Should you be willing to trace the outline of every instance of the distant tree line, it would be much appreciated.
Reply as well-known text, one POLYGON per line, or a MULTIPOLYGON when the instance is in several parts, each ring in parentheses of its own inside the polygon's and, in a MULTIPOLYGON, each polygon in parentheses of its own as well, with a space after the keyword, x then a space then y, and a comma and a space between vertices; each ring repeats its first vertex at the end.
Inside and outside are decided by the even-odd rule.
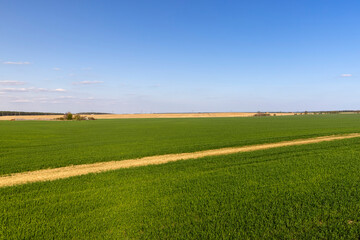
MULTIPOLYGON (((315 115, 328 114, 332 114, 349 113, 355 113, 360 114, 360 110, 342 110, 338 111, 310 111, 298 112, 294 112, 294 115, 315 115)), ((261 112, 259 111, 253 115, 256 117, 271 116, 276 116, 276 113, 270 112, 261 112)), ((280 111, 279 113, 281 113, 280 111)))
POLYGON ((40 112, 30 112, 14 111, 0 111, 0 116, 19 116, 36 115, 63 115, 63 113, 56 113, 40 112))

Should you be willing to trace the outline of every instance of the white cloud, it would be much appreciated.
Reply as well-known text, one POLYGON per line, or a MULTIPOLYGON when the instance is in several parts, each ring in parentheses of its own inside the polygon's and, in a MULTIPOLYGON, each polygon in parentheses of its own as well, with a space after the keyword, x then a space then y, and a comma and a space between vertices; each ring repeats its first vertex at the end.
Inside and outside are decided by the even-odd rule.
POLYGON ((62 96, 58 97, 58 99, 75 99, 75 97, 73 96, 62 96))
POLYGON ((0 91, 5 92, 27 92, 27 88, 4 88, 0 89, 0 91))
POLYGON ((59 89, 54 89, 38 88, 33 88, 29 89, 32 90, 42 92, 66 92, 66 91, 65 89, 57 88, 59 89))
POLYGON ((18 62, 6 61, 8 62, 3 62, 3 64, 7 64, 18 65, 27 65, 31 63, 29 62, 18 62))
POLYGON ((63 96, 57 96, 53 97, 49 96, 43 97, 39 97, 35 96, 35 97, 30 96, 25 98, 24 97, 14 96, 10 96, 7 98, 10 98, 9 102, 12 103, 25 103, 46 104, 68 104, 72 105, 77 103, 84 104, 95 101, 96 99, 92 97, 81 97, 67 96, 61 95, 63 96))
POLYGON ((73 82, 73 85, 83 85, 98 84, 103 83, 103 81, 81 81, 79 82, 73 82))
POLYGON ((54 90, 56 92, 66 92, 66 90, 64 89, 59 88, 54 90))
POLYGON ((57 89, 38 88, 37 88, 32 87, 28 88, 0 88, 0 91, 5 92, 66 92, 66 90, 64 89, 59 88, 57 89))
POLYGON ((52 69, 55 71, 60 71, 62 69, 55 67, 52 69))
POLYGON ((33 102, 33 101, 26 99, 17 99, 9 102, 16 103, 28 103, 33 102))
POLYGON ((1 82, 0 80, 0 85, 24 85, 25 83, 26 82, 18 81, 6 80, 2 80, 1 82))
POLYGON ((341 77, 352 77, 352 74, 341 74, 341 77))

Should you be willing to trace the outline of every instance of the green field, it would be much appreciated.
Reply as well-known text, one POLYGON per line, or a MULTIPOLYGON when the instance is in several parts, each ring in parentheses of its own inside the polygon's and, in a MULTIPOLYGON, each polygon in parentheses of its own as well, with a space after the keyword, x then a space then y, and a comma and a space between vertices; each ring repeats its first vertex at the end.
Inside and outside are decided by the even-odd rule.
POLYGON ((0 175, 9 173, 87 163, 125 159, 170 153, 190 152, 208 149, 247 145, 326 135, 345 133, 360 132, 360 115, 327 115, 260 118, 220 118, 190 119, 134 119, 60 122, 40 121, 24 121, 20 122, 0 121, 0 175))
MULTIPOLYGON (((11 187, 0 188, 0 239, 201 239, 360 239, 360 138, 313 144, 288 147, 169 163, 161 165, 141 167, 75 177, 51 182, 43 182, 11 187)), ((35 169, 101 161, 114 160, 166 153, 187 152, 230 146, 237 146, 335 134, 360 132, 360 115, 323 115, 261 118, 171 119, 152 119, 110 120, 82 122, 0 122, 0 164, 2 174, 35 169)))
POLYGON ((0 189, 2 235, 4 239, 26 239, 30 238, 53 239, 87 239, 91 238, 136 239, 209 239, 229 238, 238 239, 250 238, 307 239, 311 238, 336 239, 359 239, 360 232, 360 138, 298 147, 291 147, 225 156, 183 161, 162 165, 119 170, 100 174, 94 174, 51 182, 33 184, 0 189))

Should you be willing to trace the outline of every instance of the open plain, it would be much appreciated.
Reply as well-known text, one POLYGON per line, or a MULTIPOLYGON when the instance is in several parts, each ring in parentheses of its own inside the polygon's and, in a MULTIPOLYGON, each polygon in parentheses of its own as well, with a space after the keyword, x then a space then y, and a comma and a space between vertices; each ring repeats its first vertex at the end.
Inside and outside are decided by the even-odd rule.
POLYGON ((1 239, 31 238, 46 238, 73 239, 80 235, 87 239, 95 235, 101 238, 128 238, 132 239, 155 238, 277 238, 306 239, 310 237, 356 239, 360 234, 360 181, 358 173, 360 169, 360 116, 355 114, 284 116, 278 117, 139 119, 114 119, 90 121, 0 121, 0 181, 9 181, 0 188, 0 209, 1 239), (36 175, 35 181, 22 180, 14 184, 14 177, 27 177, 33 173, 49 175, 36 175))
POLYGON ((360 57, 360 1, 291 1, 287 0, 227 1, 153 1, 143 0, 73 1, 41 1, 0 1, 0 239, 187 239, 262 239, 343 239, 360 240, 360 57))
POLYGON ((162 164, 176 161, 201 158, 211 156, 215 156, 255 151, 274 148, 300 145, 330 141, 346 139, 360 137, 360 133, 353 133, 355 134, 338 135, 318 137, 317 138, 303 139, 282 142, 248 146, 216 149, 190 153, 172 154, 152 156, 135 159, 130 159, 119 161, 114 161, 98 163, 77 165, 59 168, 48 169, 18 173, 7 176, 0 177, 0 187, 12 186, 22 184, 44 181, 49 181, 83 175, 125 168, 162 164))

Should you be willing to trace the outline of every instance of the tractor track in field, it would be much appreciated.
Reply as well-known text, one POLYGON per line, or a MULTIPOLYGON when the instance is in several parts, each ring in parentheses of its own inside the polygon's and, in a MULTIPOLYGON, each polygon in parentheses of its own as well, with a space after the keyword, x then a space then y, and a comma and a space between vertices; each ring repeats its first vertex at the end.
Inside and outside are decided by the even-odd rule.
POLYGON ((194 159, 210 156, 215 156, 254 151, 289 146, 302 145, 337 140, 360 137, 360 133, 351 133, 353 134, 324 136, 315 138, 301 139, 280 142, 246 146, 225 148, 200 151, 196 152, 175 154, 169 154, 132 159, 116 161, 102 162, 89 164, 75 165, 64 167, 50 169, 46 169, 26 172, 16 173, 10 175, 0 176, 0 187, 4 187, 36 182, 48 181, 66 178, 88 174, 109 171, 118 169, 142 166, 162 164, 181 160, 194 159))

